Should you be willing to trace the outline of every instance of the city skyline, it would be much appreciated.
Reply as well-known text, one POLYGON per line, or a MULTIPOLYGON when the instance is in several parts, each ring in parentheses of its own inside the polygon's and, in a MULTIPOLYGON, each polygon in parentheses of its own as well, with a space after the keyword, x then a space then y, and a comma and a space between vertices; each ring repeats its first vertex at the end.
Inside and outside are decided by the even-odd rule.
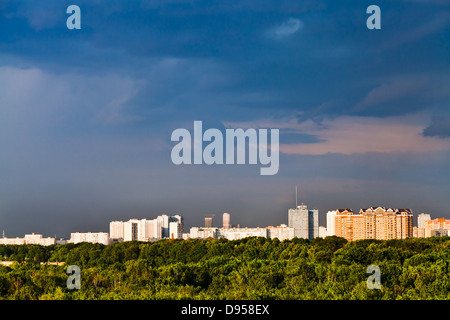
MULTIPOLYGON (((310 209, 303 203, 296 203, 297 207, 294 206, 288 209, 285 221, 264 225, 257 224, 251 225, 242 225, 238 222, 235 224, 229 224, 228 227, 224 225, 225 220, 220 219, 219 225, 215 224, 211 216, 204 217, 203 223, 195 224, 186 224, 186 221, 181 213, 177 213, 173 215, 162 213, 156 215, 141 217, 132 217, 127 221, 123 221, 119 218, 110 220, 105 228, 91 230, 84 228, 80 230, 72 230, 67 234, 80 233, 106 233, 111 234, 111 224, 116 222, 121 223, 129 223, 143 221, 155 221, 163 216, 169 217, 168 224, 175 216, 177 221, 180 221, 184 229, 183 233, 190 233, 187 231, 194 227, 199 228, 265 228, 283 225, 295 228, 298 228, 293 225, 301 222, 291 221, 292 214, 306 212, 307 216, 314 214, 314 219, 310 221, 310 217, 307 218, 305 227, 307 226, 305 231, 295 232, 295 236, 304 237, 311 239, 319 236, 319 228, 329 229, 329 213, 341 210, 354 211, 350 208, 341 209, 336 208, 322 212, 316 208, 310 209), (207 217, 211 219, 211 225, 205 225, 207 217), (312 230, 311 222, 314 226, 312 230)), ((423 228, 423 217, 428 217, 425 219, 442 219, 442 216, 435 215, 423 212, 414 214, 414 210, 409 209, 412 215, 412 226, 416 227, 423 228)), ((367 210, 363 208, 392 208, 389 206, 365 206, 354 212, 367 210)), ((2 229, 2 237, 11 238, 16 238, 21 235, 9 235, 6 230, 2 229)), ((55 239, 69 239, 68 235, 62 236, 56 232, 47 235, 55 235, 55 239)), ((46 234, 37 230, 32 230, 21 234, 46 234)), ((226 216, 230 222, 232 214, 228 212, 223 212, 220 216, 226 216)), ((163 237, 169 237, 168 235, 163 237)))
POLYGON ((450 232, 450 219, 440 218, 431 219, 431 214, 419 213, 417 226, 413 226, 413 211, 408 208, 393 208, 378 206, 363 208, 357 213, 348 208, 332 210, 326 213, 327 226, 318 226, 318 210, 308 210, 306 205, 302 204, 293 209, 288 209, 288 225, 271 226, 251 228, 230 225, 230 213, 223 213, 223 227, 215 227, 205 219, 205 227, 191 227, 189 232, 184 232, 184 219, 181 215, 169 216, 164 214, 152 219, 131 219, 127 221, 109 221, 109 232, 72 232, 69 239, 45 237, 40 234, 26 234, 22 237, 5 237, 4 231, 0 240, 0 244, 7 245, 25 245, 34 244, 43 246, 87 242, 108 245, 120 242, 134 241, 151 242, 163 239, 193 239, 224 238, 230 240, 235 240, 252 237, 276 238, 280 241, 289 240, 300 238, 312 240, 317 237, 322 238, 333 236, 341 237, 348 241, 367 239, 383 240, 448 236, 450 232))
POLYGON ((69 1, 4 0, 0 5, 0 229, 12 236, 34 232, 67 237, 71 231, 106 230, 106 221, 156 216, 162 213, 184 215, 187 226, 202 225, 205 215, 231 213, 235 224, 250 226, 287 224, 286 211, 294 205, 294 186, 299 185, 299 201, 319 210, 319 225, 325 225, 324 213, 333 208, 362 208, 376 204, 430 213, 434 217, 450 218, 450 59, 450 3, 443 1, 410 0, 378 1, 382 18, 381 30, 369 30, 366 24, 368 3, 357 1, 230 1, 97 1, 79 0, 76 4, 81 10, 81 29, 67 29, 69 1), (260 175, 260 165, 175 165, 170 156, 174 145, 170 135, 178 128, 192 129, 194 121, 202 121, 204 128, 214 128, 223 133, 228 129, 279 129, 279 169, 275 175, 260 175))

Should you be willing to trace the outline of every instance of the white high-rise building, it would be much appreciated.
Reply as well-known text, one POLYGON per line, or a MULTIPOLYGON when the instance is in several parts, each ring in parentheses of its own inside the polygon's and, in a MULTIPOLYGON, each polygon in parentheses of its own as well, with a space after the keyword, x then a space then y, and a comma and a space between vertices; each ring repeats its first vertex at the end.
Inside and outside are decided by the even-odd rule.
POLYGON ((418 215, 418 228, 425 228, 426 226, 426 221, 431 220, 431 216, 430 214, 422 213, 418 215))
POLYGON ((230 214, 228 213, 223 213, 223 227, 224 229, 231 228, 230 219, 230 214))
POLYGON ((110 238, 115 240, 122 241, 123 241, 124 237, 124 222, 122 221, 113 221, 111 222, 110 223, 110 238))
POLYGON ((184 225, 182 216, 178 215, 172 216, 162 215, 152 220, 144 219, 131 219, 125 222, 121 221, 114 221, 110 222, 110 236, 112 240, 119 241, 131 241, 135 240, 140 241, 148 241, 171 237, 176 238, 180 238, 182 237, 184 225))
POLYGON ((175 215, 170 217, 170 221, 174 222, 174 221, 176 222, 183 223, 183 217, 180 215, 175 215))
POLYGON ((151 240, 160 239, 161 237, 161 227, 160 222, 158 219, 155 219, 151 220, 146 220, 145 226, 147 239, 151 240))
POLYGON ((135 219, 130 219, 129 221, 125 222, 124 223, 124 241, 131 241, 138 240, 138 224, 139 220, 135 219))
POLYGON ((312 239, 318 236, 319 231, 318 228, 318 209, 308 210, 306 205, 302 204, 295 209, 289 209, 288 214, 288 221, 289 227, 294 228, 294 233, 295 237, 301 238, 312 239))
POLYGON ((171 239, 178 239, 182 238, 183 231, 183 227, 181 222, 177 221, 173 221, 169 222, 169 234, 171 239))
POLYGON ((328 211, 326 217, 327 223, 326 228, 326 232, 327 236, 331 236, 335 235, 335 225, 336 211, 328 211))
POLYGON ((169 216, 164 214, 165 215, 158 216, 157 218, 159 221, 161 228, 161 238, 168 238, 169 236, 169 216))
POLYGON ((140 241, 147 241, 148 239, 148 230, 147 225, 149 221, 150 220, 145 219, 141 219, 137 221, 137 240, 140 241))
MULTIPOLYGON (((172 222, 176 222, 177 224, 176 229, 177 227, 177 232, 178 236, 173 238, 182 238, 182 235, 184 231, 184 220, 182 216, 180 215, 175 215, 170 218, 171 223, 172 222)), ((170 227, 170 223, 169 226, 169 233, 171 236, 170 227)))

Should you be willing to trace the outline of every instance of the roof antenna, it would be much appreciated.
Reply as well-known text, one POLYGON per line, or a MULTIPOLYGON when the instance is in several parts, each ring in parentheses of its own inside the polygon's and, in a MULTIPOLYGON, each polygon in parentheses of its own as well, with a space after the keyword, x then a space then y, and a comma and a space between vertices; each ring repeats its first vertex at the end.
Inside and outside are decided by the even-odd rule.
POLYGON ((298 206, 298 198, 297 185, 295 186, 296 200, 296 210, 298 206))

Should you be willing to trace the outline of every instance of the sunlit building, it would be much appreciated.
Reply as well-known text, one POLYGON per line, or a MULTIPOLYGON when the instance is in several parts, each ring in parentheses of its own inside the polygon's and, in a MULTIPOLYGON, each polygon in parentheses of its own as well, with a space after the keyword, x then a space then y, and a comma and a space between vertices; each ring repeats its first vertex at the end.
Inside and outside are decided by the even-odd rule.
POLYGON ((430 214, 422 213, 418 215, 418 228, 425 228, 425 225, 426 221, 431 220, 431 218, 430 214))
POLYGON ((439 218, 437 219, 429 220, 425 221, 425 235, 423 236, 427 237, 438 236, 443 236, 448 235, 448 230, 450 230, 450 220, 448 219, 443 218, 439 218))
POLYGON ((294 236, 300 238, 310 239, 318 237, 318 209, 308 210, 306 205, 303 204, 294 209, 289 209, 288 214, 288 223, 289 227, 294 228, 294 236))
POLYGON ((131 219, 127 221, 114 221, 110 222, 110 237, 113 242, 122 241, 151 241, 166 238, 182 238, 184 225, 183 218, 181 215, 167 216, 169 215, 161 215, 153 219, 131 219))
POLYGON ((71 237, 70 238, 69 243, 78 243, 85 242, 94 243, 98 243, 106 245, 110 244, 110 241, 109 234, 105 232, 89 232, 83 233, 78 232, 74 233, 71 233, 71 237))
POLYGON ((193 227, 190 229, 190 233, 189 238, 196 239, 197 239, 218 238, 220 234, 219 229, 220 228, 215 228, 197 227, 193 227))
POLYGON ((350 209, 337 209, 335 220, 335 235, 346 238, 349 241, 364 239, 379 239, 383 240, 392 239, 405 239, 413 236, 413 214, 411 209, 403 208, 399 209, 387 208, 379 206, 361 209, 357 215, 350 209))
POLYGON ((335 226, 336 214, 336 210, 334 211, 328 211, 326 215, 326 219, 327 223, 326 226, 327 236, 331 236, 335 235, 335 226))
POLYGON ((171 239, 181 239, 183 234, 183 228, 182 224, 177 221, 172 221, 170 222, 169 223, 169 234, 171 239))
POLYGON ((281 225, 276 227, 270 226, 266 228, 267 230, 267 236, 272 239, 277 238, 281 241, 286 240, 290 240, 294 238, 294 229, 284 224, 281 225))
POLYGON ((425 228, 413 227, 413 237, 416 238, 421 238, 425 237, 425 228))
POLYGON ((223 216, 223 228, 225 228, 226 229, 231 227, 230 220, 230 214, 228 213, 224 213, 223 216))
POLYGON ((138 240, 138 225, 143 225, 144 222, 145 224, 145 218, 142 224, 138 219, 131 219, 128 221, 124 222, 124 241, 131 241, 138 240))
POLYGON ((207 216, 209 217, 205 217, 205 228, 212 228, 213 224, 213 217, 211 216, 207 216))
POLYGON ((254 228, 249 228, 245 227, 247 228, 235 228, 221 229, 219 230, 220 234, 219 237, 221 237, 225 238, 229 240, 233 240, 240 239, 248 237, 268 237, 268 228, 262 228, 258 227, 254 228))
POLYGON ((319 226, 319 232, 318 236, 322 238, 325 238, 327 235, 327 228, 323 226, 319 226))
POLYGON ((124 237, 124 222, 122 221, 113 221, 111 222, 110 223, 110 238, 113 239, 120 241, 123 241, 124 237))
POLYGON ((27 234, 22 238, 17 237, 15 238, 5 238, 7 237, 0 238, 0 244, 3 244, 8 245, 6 244, 14 245, 33 244, 45 246, 56 244, 56 240, 57 239, 49 237, 45 238, 41 235, 43 234, 37 234, 33 233, 31 234, 27 234))

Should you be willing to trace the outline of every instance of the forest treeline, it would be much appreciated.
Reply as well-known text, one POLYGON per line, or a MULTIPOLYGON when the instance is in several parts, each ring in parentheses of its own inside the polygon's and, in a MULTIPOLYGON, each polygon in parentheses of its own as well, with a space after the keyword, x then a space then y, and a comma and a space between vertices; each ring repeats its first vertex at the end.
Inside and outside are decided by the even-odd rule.
POLYGON ((309 240, 296 238, 283 241, 258 237, 252 237, 239 240, 214 239, 164 240, 153 242, 124 242, 107 245, 84 243, 46 246, 32 245, 0 245, 1 260, 18 261, 8 266, 0 266, 0 299, 326 299, 450 299, 450 237, 417 238, 400 240, 362 240, 351 242, 334 236, 309 240), (81 289, 68 289, 66 283, 69 276, 65 271, 69 265, 78 265, 81 271, 81 289), (368 289, 367 280, 371 274, 366 273, 368 265, 378 265, 381 273, 381 289, 368 289), (64 265, 49 265, 44 262, 64 262, 64 265))

